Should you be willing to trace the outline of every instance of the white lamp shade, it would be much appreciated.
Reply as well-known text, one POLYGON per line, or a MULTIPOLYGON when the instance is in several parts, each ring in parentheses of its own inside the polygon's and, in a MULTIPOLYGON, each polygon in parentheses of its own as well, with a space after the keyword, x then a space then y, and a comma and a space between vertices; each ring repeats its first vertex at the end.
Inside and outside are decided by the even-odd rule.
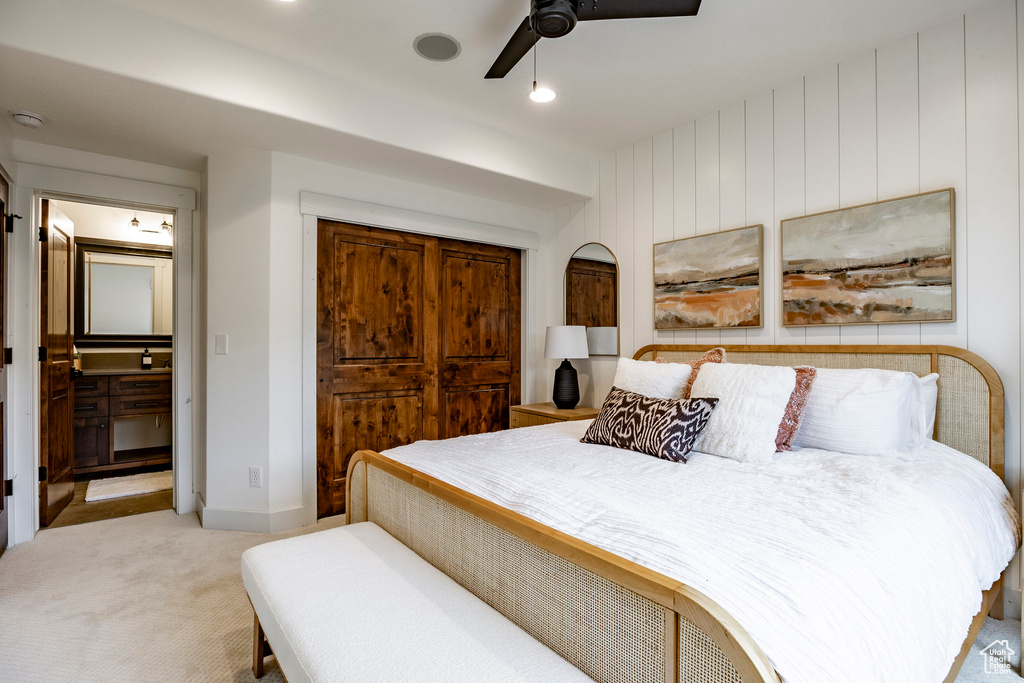
POLYGON ((589 357, 586 328, 585 326, 548 326, 546 330, 545 358, 554 359, 580 359, 589 357))

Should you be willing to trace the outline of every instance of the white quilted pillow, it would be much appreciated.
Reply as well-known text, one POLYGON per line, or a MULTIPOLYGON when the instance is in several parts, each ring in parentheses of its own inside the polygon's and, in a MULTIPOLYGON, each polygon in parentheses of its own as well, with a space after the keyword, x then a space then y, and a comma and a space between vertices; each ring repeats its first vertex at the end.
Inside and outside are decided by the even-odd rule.
POLYGON ((691 365, 684 363, 659 363, 651 361, 639 361, 627 358, 619 358, 613 383, 615 387, 651 398, 666 399, 677 399, 682 397, 690 375, 691 365))
POLYGON ((693 450, 746 462, 772 462, 776 451, 776 437, 788 403, 796 382, 796 371, 791 367, 775 367, 743 364, 707 363, 700 368, 690 393, 692 398, 719 398, 719 402, 703 431, 695 443, 693 450))
POLYGON ((918 387, 920 381, 913 373, 871 369, 819 369, 808 399, 800 428, 792 445, 797 448, 814 448, 845 453, 874 455, 913 448, 920 442, 927 427, 924 402, 919 397, 923 392, 918 387))

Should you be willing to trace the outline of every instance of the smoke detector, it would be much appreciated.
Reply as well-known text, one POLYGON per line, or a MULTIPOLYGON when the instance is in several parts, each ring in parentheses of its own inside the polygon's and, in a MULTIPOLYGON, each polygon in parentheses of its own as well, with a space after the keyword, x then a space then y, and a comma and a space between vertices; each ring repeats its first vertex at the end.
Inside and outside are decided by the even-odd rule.
POLYGON ((413 43, 414 50, 422 57, 431 61, 443 62, 455 59, 461 53, 461 44, 451 36, 441 33, 426 33, 417 37, 413 43))
POLYGON ((10 112, 15 123, 28 128, 37 129, 46 121, 42 116, 32 112, 26 111, 13 111, 10 112))

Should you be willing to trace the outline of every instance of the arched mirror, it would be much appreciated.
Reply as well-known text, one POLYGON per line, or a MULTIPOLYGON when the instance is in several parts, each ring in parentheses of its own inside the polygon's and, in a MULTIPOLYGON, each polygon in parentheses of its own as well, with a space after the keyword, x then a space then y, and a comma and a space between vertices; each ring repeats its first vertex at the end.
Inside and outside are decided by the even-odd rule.
POLYGON ((565 273, 566 325, 581 325, 587 327, 588 346, 590 355, 619 355, 617 287, 618 283, 617 261, 611 251, 599 243, 589 243, 577 249, 568 262, 565 273))

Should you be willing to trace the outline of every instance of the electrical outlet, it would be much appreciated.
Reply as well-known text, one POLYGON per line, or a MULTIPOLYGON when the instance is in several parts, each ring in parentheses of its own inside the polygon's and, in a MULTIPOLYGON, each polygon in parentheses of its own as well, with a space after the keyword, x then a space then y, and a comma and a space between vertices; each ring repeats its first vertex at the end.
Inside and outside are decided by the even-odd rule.
POLYGON ((263 487, 262 468, 257 466, 249 467, 249 483, 250 487, 263 487))

